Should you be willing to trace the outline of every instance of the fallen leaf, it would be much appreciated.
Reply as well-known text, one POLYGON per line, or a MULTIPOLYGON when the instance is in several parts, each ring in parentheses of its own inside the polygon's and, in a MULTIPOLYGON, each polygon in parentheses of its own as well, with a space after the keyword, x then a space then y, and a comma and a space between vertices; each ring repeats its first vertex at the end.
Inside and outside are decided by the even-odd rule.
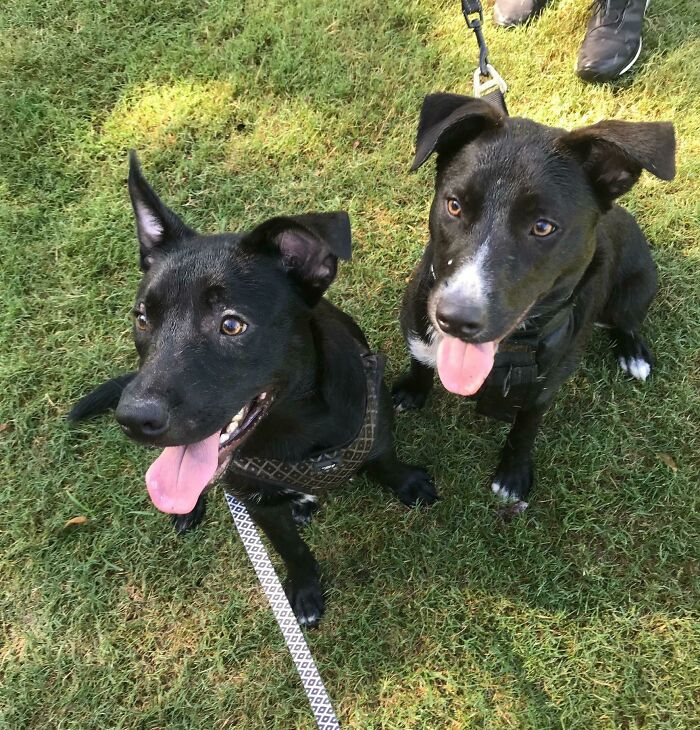
POLYGON ((1 433, 9 429, 9 423, 0 423, 0 433, 1 433))
POLYGON ((358 149, 360 145, 360 141, 356 139, 353 143, 352 145, 353 149, 358 149))
POLYGON ((677 472, 678 468, 677 464, 671 455, 664 453, 658 453, 657 457, 667 465, 673 472, 677 472))
POLYGON ((64 527, 68 527, 74 525, 80 525, 84 524, 88 522, 88 518, 85 516, 77 516, 70 519, 65 523, 64 527))

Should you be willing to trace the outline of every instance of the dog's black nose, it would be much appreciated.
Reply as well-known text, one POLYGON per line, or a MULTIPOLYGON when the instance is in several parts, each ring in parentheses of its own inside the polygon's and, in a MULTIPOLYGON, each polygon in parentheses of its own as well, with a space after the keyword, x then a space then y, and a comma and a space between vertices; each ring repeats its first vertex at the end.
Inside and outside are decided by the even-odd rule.
POLYGON ((436 311, 436 318, 440 327, 446 334, 460 338, 473 338, 481 332, 485 325, 486 312, 481 306, 470 303, 455 302, 444 300, 438 304, 436 311))
POLYGON ((168 411, 164 404, 157 400, 127 400, 126 402, 122 399, 117 408, 115 414, 116 419, 120 424, 131 436, 149 439, 162 435, 169 427, 169 416, 168 411))

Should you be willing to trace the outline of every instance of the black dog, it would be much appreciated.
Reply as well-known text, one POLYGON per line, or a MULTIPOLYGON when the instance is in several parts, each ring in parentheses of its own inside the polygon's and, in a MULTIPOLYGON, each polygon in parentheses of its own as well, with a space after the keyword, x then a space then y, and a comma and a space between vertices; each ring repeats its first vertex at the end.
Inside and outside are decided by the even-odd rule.
POLYGON ((612 201, 635 185, 643 168, 665 181, 674 178, 674 133, 671 123, 631 123, 607 121, 569 132, 517 118, 505 118, 495 107, 482 100, 451 94, 432 94, 425 98, 420 117, 413 170, 421 166, 433 152, 437 153, 436 191, 429 218, 430 242, 407 287, 401 319, 403 331, 412 356, 410 371, 398 381, 393 391, 397 410, 422 407, 431 388, 435 368, 446 390, 463 395, 476 395, 478 411, 513 423, 492 482, 492 491, 512 503, 511 512, 523 511, 533 481, 532 450, 539 424, 560 385, 577 367, 594 323, 609 328, 620 367, 635 378, 646 380, 653 361, 638 333, 656 290, 657 279, 648 244, 632 216, 612 201))
POLYGON ((391 397, 382 379, 382 359, 371 354, 363 333, 353 320, 321 297, 335 277, 338 259, 350 259, 351 241, 349 218, 344 212, 273 218, 248 233, 201 236, 189 228, 160 201, 141 174, 136 158, 132 156, 128 186, 136 218, 143 277, 135 302, 133 335, 140 358, 139 372, 114 378, 84 398, 69 415, 74 421, 118 404, 115 417, 129 436, 144 443, 165 448, 146 473, 147 488, 156 508, 172 514, 178 533, 198 524, 205 512, 205 488, 221 475, 284 559, 288 572, 288 595, 300 624, 315 626, 323 613, 323 598, 316 561, 297 531, 296 523, 307 523, 321 487, 341 483, 359 469, 389 488, 408 506, 435 501, 437 495, 427 473, 398 461, 393 446, 391 397))

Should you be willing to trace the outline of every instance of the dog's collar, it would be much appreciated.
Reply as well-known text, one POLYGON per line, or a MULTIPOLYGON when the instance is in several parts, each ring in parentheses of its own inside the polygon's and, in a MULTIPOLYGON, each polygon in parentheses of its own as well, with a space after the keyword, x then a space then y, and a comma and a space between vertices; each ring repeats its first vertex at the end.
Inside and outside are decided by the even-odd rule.
POLYGON ((379 398, 385 360, 383 356, 369 352, 362 352, 361 356, 366 379, 365 417, 357 435, 349 442, 338 447, 314 454, 301 461, 286 461, 262 457, 245 457, 234 454, 228 467, 229 471, 307 493, 339 485, 346 481, 356 473, 369 456, 375 440, 379 411, 379 398))

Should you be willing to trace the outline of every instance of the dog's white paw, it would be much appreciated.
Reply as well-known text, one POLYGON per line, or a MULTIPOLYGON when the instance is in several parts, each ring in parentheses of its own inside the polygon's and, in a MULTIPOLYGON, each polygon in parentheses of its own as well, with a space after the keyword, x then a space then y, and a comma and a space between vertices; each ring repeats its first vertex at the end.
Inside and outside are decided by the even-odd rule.
POLYGON ((304 614, 297 617, 299 625, 304 628, 313 628, 317 627, 320 621, 322 616, 320 612, 312 611, 307 614, 304 614))
POLYGON ((492 491, 494 495, 501 499, 505 506, 499 509, 499 513, 504 519, 509 520, 514 518, 523 513, 527 508, 529 503, 520 499, 515 493, 499 483, 498 481, 494 481, 491 486, 492 491))
POLYGON ((504 502, 509 503, 518 501, 519 497, 505 486, 501 485, 498 481, 494 481, 491 485, 492 492, 499 498, 504 502))
POLYGON ((619 366, 624 372, 641 381, 645 381, 650 374, 651 370, 651 364, 642 357, 630 357, 628 358, 621 356, 618 359, 619 366))

